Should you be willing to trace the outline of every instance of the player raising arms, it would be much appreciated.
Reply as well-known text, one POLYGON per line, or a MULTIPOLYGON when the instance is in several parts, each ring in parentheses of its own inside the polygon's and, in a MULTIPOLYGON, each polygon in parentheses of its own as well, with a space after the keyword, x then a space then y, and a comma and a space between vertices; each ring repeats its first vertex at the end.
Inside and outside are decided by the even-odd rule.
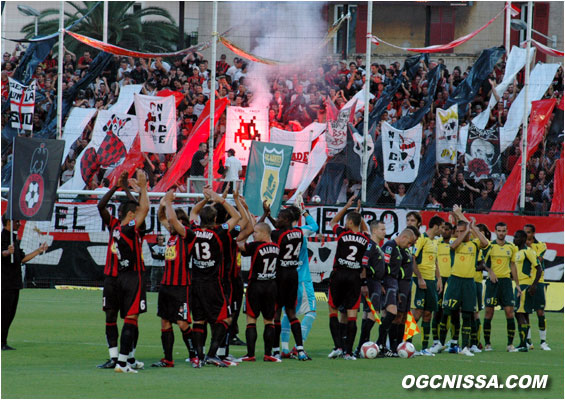
MULTIPOLYGON (((534 310, 536 311, 538 318, 538 324, 540 339, 540 348, 545 351, 550 351, 551 349, 546 341, 547 334, 545 314, 546 294, 547 283, 544 280, 544 256, 548 246, 543 242, 538 241, 535 236, 535 226, 532 224, 526 224, 523 229, 527 236, 527 240, 526 244, 534 250, 538 258, 538 263, 541 268, 541 277, 539 282, 534 301, 534 310)), ((534 349, 533 345, 531 341, 531 328, 528 333, 528 343, 529 349, 534 349)))
MULTIPOLYGON (((120 348, 117 360, 114 368, 116 372, 137 373, 136 369, 143 368, 143 363, 135 360, 132 353, 138 338, 138 317, 140 313, 146 312, 146 295, 144 281, 144 273, 145 269, 141 255, 141 238, 140 229, 149 210, 149 203, 147 192, 146 176, 142 170, 138 169, 136 173, 136 178, 130 181, 139 193, 139 203, 130 199, 121 205, 118 212, 120 220, 112 219, 106 208, 107 203, 117 189, 116 185, 99 201, 98 208, 103 221, 110 228, 110 240, 105 271, 106 278, 118 278, 105 280, 104 293, 104 308, 107 312, 107 336, 112 358, 112 345, 117 342, 117 330, 114 319, 113 324, 108 320, 119 309, 120 315, 124 320, 120 342, 120 348)), ((128 188, 127 174, 122 174, 119 182, 127 194, 128 188)))
POLYGON ((204 333, 206 321, 212 326, 212 334, 210 346, 204 362, 208 364, 224 367, 228 366, 215 355, 225 337, 229 323, 227 306, 227 302, 223 292, 222 280, 224 267, 224 255, 227 250, 229 238, 228 233, 233 229, 240 219, 240 214, 226 200, 209 188, 205 188, 203 192, 206 197, 217 203, 222 204, 230 216, 228 221, 220 225, 216 225, 217 212, 213 206, 204 206, 199 214, 200 218, 200 226, 193 230, 196 236, 191 253, 192 259, 192 285, 191 289, 192 311, 194 323, 193 328, 193 341, 197 351, 199 359, 203 360, 204 333))
POLYGON ((257 331, 256 324, 258 317, 262 314, 265 326, 263 335, 264 345, 264 361, 271 362, 282 362, 271 355, 273 345, 275 337, 275 328, 273 322, 275 313, 277 294, 277 285, 276 281, 277 267, 280 250, 278 246, 271 241, 271 229, 269 225, 263 222, 255 224, 253 216, 249 215, 249 222, 238 238, 237 243, 242 255, 251 257, 251 264, 248 279, 248 285, 246 295, 246 304, 247 324, 246 332, 247 354, 240 360, 244 362, 256 362, 255 349, 257 337, 257 331), (253 233, 254 241, 250 243, 244 243, 251 233, 253 233))
POLYGON ((174 367, 173 354, 174 335, 171 323, 176 323, 181 330, 183 340, 188 349, 190 358, 194 360, 195 354, 192 342, 190 326, 189 293, 190 276, 189 271, 189 256, 195 235, 193 231, 188 229, 189 220, 185 211, 179 208, 173 209, 172 204, 174 197, 174 193, 171 188, 162 199, 158 213, 159 221, 171 234, 166 246, 164 271, 159 292, 157 314, 161 319, 161 339, 165 357, 151 366, 154 367, 174 367))
POLYGON ((534 306, 536 291, 539 290, 538 283, 542 274, 542 269, 539 265, 536 253, 532 248, 527 246, 527 236, 526 232, 522 230, 517 230, 514 235, 514 243, 518 249, 515 257, 516 267, 518 274, 519 285, 515 290, 515 305, 516 316, 519 326, 520 343, 517 351, 524 352, 528 352, 527 336, 530 329, 529 315, 534 310, 534 306))
POLYGON ((484 320, 484 327, 485 351, 492 351, 490 338, 491 334, 491 324, 494 314, 494 308, 498 305, 504 309, 506 315, 507 325, 507 352, 513 352, 517 351, 513 345, 513 341, 516 328, 514 317, 514 296, 512 288, 512 279, 516 284, 517 292, 521 292, 515 263, 516 247, 511 243, 506 241, 507 229, 507 225, 503 222, 498 222, 495 227, 496 235, 496 239, 492 241, 485 260, 487 266, 491 268, 495 275, 493 280, 487 279, 486 283, 485 300, 486 306, 484 320))
POLYGON ((370 240, 361 230, 362 218, 360 213, 356 211, 348 212, 345 221, 345 229, 337 223, 343 218, 347 211, 353 204, 355 196, 352 196, 345 205, 334 217, 329 223, 337 237, 337 246, 333 269, 330 278, 328 300, 330 319, 330 330, 334 343, 334 350, 329 354, 329 358, 336 358, 344 352, 344 360, 357 360, 352 354, 357 327, 356 322, 357 313, 360 303, 361 286, 367 286, 365 271, 362 267, 362 261, 370 240), (339 332, 338 309, 341 305, 347 310, 347 341, 343 345, 339 332))

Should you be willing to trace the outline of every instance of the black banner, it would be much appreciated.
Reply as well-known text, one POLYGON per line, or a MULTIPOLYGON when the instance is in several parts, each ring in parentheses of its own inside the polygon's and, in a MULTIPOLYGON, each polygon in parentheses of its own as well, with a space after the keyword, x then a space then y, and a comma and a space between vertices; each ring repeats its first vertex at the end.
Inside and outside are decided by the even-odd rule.
POLYGON ((12 184, 10 194, 10 211, 11 219, 41 221, 51 220, 60 176, 62 159, 65 141, 61 140, 51 140, 20 137, 15 137, 14 142, 14 158, 12 184))

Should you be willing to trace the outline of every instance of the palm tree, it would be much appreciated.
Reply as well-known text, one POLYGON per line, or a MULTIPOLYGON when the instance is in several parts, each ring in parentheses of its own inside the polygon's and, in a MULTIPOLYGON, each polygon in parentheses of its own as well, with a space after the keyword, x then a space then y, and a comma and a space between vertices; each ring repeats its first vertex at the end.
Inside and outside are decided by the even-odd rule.
MULTIPOLYGON (((146 52, 163 52, 175 50, 178 36, 178 28, 168 11, 158 7, 137 8, 134 1, 109 1, 108 6, 108 43, 129 49, 146 52)), ((102 41, 103 29, 103 5, 99 4, 79 25, 75 27, 73 31, 102 41)), ((92 1, 85 1, 81 3, 75 2, 65 2, 65 27, 83 16, 96 6, 98 2, 92 1)), ((59 9, 48 9, 43 11, 39 17, 38 32, 40 36, 51 34, 57 31, 59 26, 59 9)), ((64 46, 76 54, 80 54, 87 49, 87 46, 73 39, 67 39, 64 46)), ((29 38, 33 36, 35 27, 34 22, 24 26, 21 31, 29 38)))

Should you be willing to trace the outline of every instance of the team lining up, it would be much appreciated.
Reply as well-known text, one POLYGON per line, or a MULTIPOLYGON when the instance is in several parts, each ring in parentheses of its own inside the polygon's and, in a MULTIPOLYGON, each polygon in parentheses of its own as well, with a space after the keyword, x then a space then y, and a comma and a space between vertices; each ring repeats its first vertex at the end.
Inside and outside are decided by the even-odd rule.
MULTIPOLYGON (((513 245, 505 241, 506 224, 497 224, 497 240, 490 242, 490 233, 472 220, 468 221, 458 207, 454 207, 455 226, 437 216, 431 218, 426 233, 420 234, 421 216, 416 212, 407 213, 407 227, 393 239, 387 241, 384 222, 374 220, 368 227, 360 213, 360 201, 356 210, 348 212, 355 202, 353 196, 329 223, 337 237, 337 247, 328 295, 330 331, 335 346, 327 357, 354 360, 359 357, 362 345, 369 341, 371 329, 381 310, 382 322, 379 327, 378 349, 380 357, 398 357, 397 348, 403 341, 406 317, 411 304, 412 280, 416 284, 414 318, 422 321, 423 335, 421 355, 433 355, 445 349, 448 324, 453 327, 449 351, 471 356, 480 351, 478 337, 479 325, 478 312, 482 299, 482 273, 488 272, 485 325, 485 350, 491 350, 489 309, 500 304, 507 314, 509 343, 506 351, 528 351, 529 313, 540 308, 538 298, 543 292, 542 270, 535 250, 526 243, 532 239, 523 231, 516 231, 513 245), (359 345, 353 350, 357 329, 357 315, 362 299, 364 308, 359 345), (515 329, 513 312, 515 304, 521 343, 517 349, 512 345, 515 329), (445 274, 446 257, 440 256, 446 244, 449 248, 449 274, 445 274), (461 349, 457 346, 459 333, 459 315, 463 319, 461 349), (428 348, 432 314, 434 345, 428 348), (510 248, 505 254, 495 255, 497 246, 510 248), (480 297, 475 287, 478 274, 481 282, 480 297), (516 282, 516 293, 512 294, 511 278, 516 282), (345 215, 345 227, 338 225, 345 215)), ((290 357, 304 361, 311 360, 304 348, 303 330, 297 315, 297 297, 304 297, 311 313, 315 316, 315 301, 312 283, 299 278, 297 269, 307 267, 307 252, 304 232, 297 225, 304 215, 308 228, 317 231, 317 226, 300 201, 295 205, 281 209, 276 220, 271 218, 268 205, 259 221, 250 213, 244 198, 234 192, 235 208, 222 196, 207 187, 203 191, 205 197, 191 210, 190 217, 182 210, 173 208, 174 194, 172 189, 162 198, 158 213, 159 220, 170 233, 165 254, 165 267, 159 295, 157 315, 161 318, 164 357, 152 367, 174 367, 172 352, 174 339, 172 324, 179 325, 192 367, 199 368, 206 364, 224 367, 256 361, 257 319, 262 314, 264 322, 264 362, 277 362, 290 357), (242 309, 243 285, 238 256, 252 257, 245 300, 247 354, 237 360, 229 354, 229 328, 242 309), (286 314, 296 344, 291 352, 288 348, 288 338, 280 345, 282 311, 286 314), (206 323, 211 325, 211 338, 208 352, 204 354, 207 331, 206 323), (311 287, 300 293, 304 283, 311 287), (267 217, 275 228, 264 222, 267 217)), ((135 358, 138 334, 137 319, 147 308, 141 247, 145 217, 149 209, 145 174, 139 169, 135 179, 127 179, 127 174, 99 201, 98 208, 102 219, 111 232, 104 274, 103 308, 106 314, 106 337, 111 358, 99 368, 113 368, 116 372, 135 373, 145 365, 135 358), (111 216, 106 207, 113 194, 121 187, 130 198, 121 204, 117 219, 111 216), (116 325, 118 312, 124 320, 121 336, 116 325), (131 194, 130 187, 139 194, 137 202, 131 194)))

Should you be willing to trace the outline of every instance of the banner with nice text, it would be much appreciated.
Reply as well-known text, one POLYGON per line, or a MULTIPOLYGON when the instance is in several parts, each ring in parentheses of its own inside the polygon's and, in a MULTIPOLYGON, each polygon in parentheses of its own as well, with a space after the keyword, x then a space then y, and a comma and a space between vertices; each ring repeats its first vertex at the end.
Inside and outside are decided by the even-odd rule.
POLYGON ((134 97, 135 106, 140 136, 142 152, 165 154, 175 153, 177 148, 177 128, 176 117, 175 96, 170 96, 166 97, 141 95, 136 93, 134 97))
POLYGON ((37 84, 34 79, 28 87, 11 78, 9 78, 10 100, 10 121, 12 128, 21 130, 32 131, 33 129, 33 119, 35 103, 35 96, 37 84))
POLYGON ((453 104, 448 110, 437 109, 436 118, 436 162, 440 164, 456 164, 457 160, 457 144, 458 122, 458 106, 453 104))
POLYGON ((252 141, 260 141, 265 142, 269 141, 269 131, 268 108, 247 108, 228 106, 227 111, 226 133, 225 134, 226 139, 225 146, 226 149, 234 149, 235 155, 244 166, 248 165, 250 147, 252 141))
POLYGON ((384 178, 386 182, 409 183, 414 181, 418 173, 421 149, 422 129, 421 123, 407 130, 399 130, 384 122, 381 129, 383 158, 384 166, 384 178))

